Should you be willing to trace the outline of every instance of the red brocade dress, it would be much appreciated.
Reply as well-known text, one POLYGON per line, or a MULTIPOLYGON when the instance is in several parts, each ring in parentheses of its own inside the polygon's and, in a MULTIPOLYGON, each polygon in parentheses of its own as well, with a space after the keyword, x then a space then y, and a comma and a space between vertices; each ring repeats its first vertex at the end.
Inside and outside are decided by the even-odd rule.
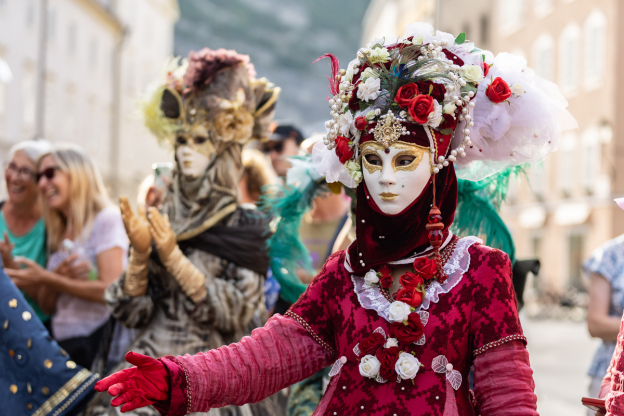
POLYGON ((442 284, 435 282, 428 286, 423 304, 417 310, 424 324, 424 336, 407 348, 422 364, 413 380, 389 380, 362 377, 359 367, 363 352, 359 350, 359 342, 374 333, 390 334, 388 311, 392 299, 377 286, 365 285, 364 278, 350 274, 346 252, 339 252, 330 257, 320 273, 284 317, 278 315, 238 343, 193 356, 161 358, 171 376, 171 398, 154 406, 166 415, 181 415, 227 405, 254 402, 307 377, 333 362, 330 384, 314 415, 484 415, 537 415, 533 381, 512 284, 509 258, 503 252, 481 245, 479 238, 451 238, 442 253, 447 280, 442 284), (475 395, 469 390, 468 375, 473 363, 475 367, 475 395))

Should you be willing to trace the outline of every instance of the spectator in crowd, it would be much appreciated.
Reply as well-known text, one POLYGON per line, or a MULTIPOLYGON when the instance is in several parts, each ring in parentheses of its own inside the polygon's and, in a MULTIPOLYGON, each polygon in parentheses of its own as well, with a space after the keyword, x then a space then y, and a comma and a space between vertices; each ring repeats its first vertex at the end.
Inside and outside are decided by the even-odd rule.
MULTIPOLYGON (((5 167, 5 177, 8 200, 0 202, 0 236, 4 237, 0 244, 0 252, 4 266, 11 268, 18 268, 13 256, 20 256, 28 258, 43 267, 46 267, 45 227, 41 214, 41 208, 39 198, 39 191, 36 180, 36 165, 39 157, 50 151, 50 144, 45 141, 23 141, 13 146, 9 151, 9 161, 5 167)), ((44 325, 49 326, 50 317, 42 311, 36 301, 38 288, 33 286, 24 288, 22 292, 28 302, 44 325)))
POLYGON ((47 245, 51 253, 46 270, 34 261, 24 258, 15 259, 24 269, 8 269, 8 274, 20 285, 44 286, 39 292, 40 303, 50 312, 54 312, 52 319, 52 333, 59 343, 72 357, 76 363, 87 368, 91 366, 109 317, 109 311, 104 302, 104 292, 109 283, 120 277, 127 261, 128 242, 119 210, 111 204, 96 166, 89 156, 79 147, 67 144, 58 146, 40 158, 37 169, 38 184, 42 195, 43 215, 47 229, 47 245), (92 265, 85 274, 78 278, 63 273, 63 262, 74 253, 92 265))
POLYGON ((146 208, 153 207, 159 207, 163 200, 164 196, 171 184, 171 173, 174 165, 168 161, 163 163, 154 163, 152 166, 152 173, 145 178, 139 186, 137 198, 137 204, 146 208))
POLYGON ((294 156, 298 154, 300 150, 300 146, 304 139, 303 135, 298 129, 291 125, 283 124, 285 125, 278 125, 273 131, 268 142, 264 143, 263 148, 264 153, 269 156, 274 169, 276 173, 279 177, 285 177, 288 170, 291 165, 287 157, 294 156))
MULTIPOLYGON (((596 352, 588 373, 591 378, 589 393, 589 397, 598 397, 602 380, 606 373, 615 349, 621 319, 624 309, 624 234, 606 243, 595 251, 590 258, 584 263, 584 269, 590 279, 587 325, 591 336, 602 339, 602 343, 596 352)), ((590 410, 587 414, 594 414, 590 410)))

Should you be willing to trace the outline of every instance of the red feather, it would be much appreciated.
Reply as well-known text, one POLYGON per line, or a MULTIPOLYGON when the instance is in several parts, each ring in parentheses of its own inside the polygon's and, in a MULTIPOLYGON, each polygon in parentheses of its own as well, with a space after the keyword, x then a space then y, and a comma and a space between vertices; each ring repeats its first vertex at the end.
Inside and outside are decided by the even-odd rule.
POLYGON ((313 64, 322 59, 328 57, 331 59, 331 76, 328 77, 330 83, 329 90, 331 94, 335 96, 339 93, 339 86, 340 80, 335 78, 339 72, 339 60, 332 54, 327 53, 323 55, 317 59, 311 64, 313 64))

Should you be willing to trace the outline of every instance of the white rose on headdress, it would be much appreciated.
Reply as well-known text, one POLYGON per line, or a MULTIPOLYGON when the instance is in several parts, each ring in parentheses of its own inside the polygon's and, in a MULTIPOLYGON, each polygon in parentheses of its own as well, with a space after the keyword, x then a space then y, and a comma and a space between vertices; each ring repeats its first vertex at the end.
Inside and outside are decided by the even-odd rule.
POLYGON ((381 87, 380 83, 380 79, 370 77, 364 83, 360 83, 357 94, 358 98, 365 101, 374 100, 379 96, 381 87))
POLYGON ((414 379, 418 372, 420 368, 420 363, 418 359, 409 353, 401 352, 397 361, 395 365, 395 370, 402 380, 414 379))
POLYGON ((360 374, 364 377, 371 378, 376 378, 379 373, 380 369, 380 362, 375 356, 371 355, 365 355, 361 360, 359 366, 359 370, 360 374))
POLYGON ((388 313, 389 313, 389 318, 390 322, 402 322, 406 320, 408 316, 411 312, 410 306, 403 302, 399 301, 395 301, 390 305, 388 313))
POLYGON ((344 165, 350 177, 354 179, 354 180, 358 185, 362 180, 362 174, 361 170, 360 163, 354 161, 350 159, 344 165))
POLYGON ((370 121, 374 119, 375 117, 375 111, 373 110, 371 110, 366 113, 365 118, 370 121))
POLYGON ((353 124, 354 120, 352 113, 349 111, 347 111, 341 115, 337 121, 337 123, 339 126, 339 130, 342 136, 348 136, 348 133, 354 128, 353 124))
POLYGON ((390 60, 389 52, 388 52, 387 48, 383 47, 379 48, 378 48, 370 50, 369 58, 370 62, 375 63, 384 63, 390 60))
POLYGON ((461 68, 461 76, 468 82, 477 83, 481 82, 484 78, 483 71, 481 67, 477 65, 466 65, 461 68))
POLYGON ((433 100, 434 107, 434 111, 432 112, 428 115, 428 122, 425 124, 427 125, 434 128, 439 126, 443 118, 442 115, 442 106, 435 100, 433 100))
POLYGON ((388 338, 385 344, 384 343, 384 348, 389 348, 394 347, 399 345, 398 340, 394 338, 388 338))
POLYGON ((379 277, 378 279, 377 274, 374 270, 370 270, 370 271, 366 273, 364 279, 366 284, 370 286, 374 284, 380 283, 379 282, 379 277))
POLYGON ((368 67, 363 71, 362 75, 362 79, 366 79, 370 77, 377 78, 379 77, 377 73, 372 69, 372 68, 368 67))
POLYGON ((525 92, 522 86, 518 84, 512 84, 510 88, 512 93, 517 95, 521 95, 525 92))
POLYGON ((453 114, 457 108, 455 103, 451 102, 446 104, 445 104, 443 108, 443 112, 446 114, 453 114))

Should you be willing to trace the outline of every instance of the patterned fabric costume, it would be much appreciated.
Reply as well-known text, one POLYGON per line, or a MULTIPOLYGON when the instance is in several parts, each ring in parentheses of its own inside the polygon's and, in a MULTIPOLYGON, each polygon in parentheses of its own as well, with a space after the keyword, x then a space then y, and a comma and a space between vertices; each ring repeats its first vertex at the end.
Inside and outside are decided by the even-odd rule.
MULTIPOLYGON (((177 149, 183 145, 203 151, 209 159, 206 170, 196 178, 185 176, 180 154, 176 152, 177 167, 173 171, 172 187, 160 209, 170 220, 181 254, 181 266, 167 264, 160 256, 156 242, 148 261, 142 264, 135 252, 128 269, 119 280, 108 286, 105 297, 114 317, 128 327, 141 330, 129 349, 153 357, 207 351, 239 340, 266 322, 263 294, 264 278, 269 267, 265 244, 269 225, 260 211, 239 206, 237 186, 242 174, 241 150, 243 145, 253 138, 262 139, 268 135, 268 128, 280 90, 265 79, 255 80, 247 57, 231 51, 205 49, 197 53, 191 53, 190 61, 179 67, 175 61, 167 75, 167 82, 154 93, 157 111, 155 116, 149 112, 150 107, 146 103, 146 123, 157 137, 172 144, 177 149), (145 274, 137 278, 136 268, 145 270, 145 274)), ((281 398, 276 396, 258 403, 237 407, 231 406, 209 414, 266 416, 283 414, 281 398)), ((111 407, 108 395, 98 394, 90 404, 87 415, 117 415, 119 410, 111 407)), ((158 413, 152 407, 135 410, 135 415, 154 415, 158 413)), ((120 362, 113 371, 131 367, 128 363, 120 362)))
POLYGON ((460 176, 475 181, 521 163, 540 160, 556 146, 561 132, 575 124, 556 93, 556 87, 534 76, 523 61, 502 53, 496 58, 476 48, 461 35, 456 38, 424 24, 414 24, 403 39, 378 39, 359 51, 357 58, 341 71, 336 58, 327 54, 332 62, 329 103, 332 119, 326 123, 327 135, 314 148, 313 157, 319 174, 328 181, 356 189, 356 240, 345 250, 331 256, 318 275, 284 317, 277 315, 238 343, 192 356, 165 356, 151 365, 160 368, 148 374, 168 381, 168 390, 155 395, 150 385, 129 388, 126 381, 151 370, 140 367, 105 378, 96 388, 109 390, 123 406, 143 406, 145 398, 165 415, 177 415, 258 401, 333 364, 330 383, 314 415, 537 415, 533 379, 517 310, 509 258, 501 251, 484 246, 477 237, 459 238, 449 231, 457 205, 456 165, 460 176), (468 373, 474 364, 474 397, 468 387, 468 373), (512 90, 506 82, 523 84, 512 90))

